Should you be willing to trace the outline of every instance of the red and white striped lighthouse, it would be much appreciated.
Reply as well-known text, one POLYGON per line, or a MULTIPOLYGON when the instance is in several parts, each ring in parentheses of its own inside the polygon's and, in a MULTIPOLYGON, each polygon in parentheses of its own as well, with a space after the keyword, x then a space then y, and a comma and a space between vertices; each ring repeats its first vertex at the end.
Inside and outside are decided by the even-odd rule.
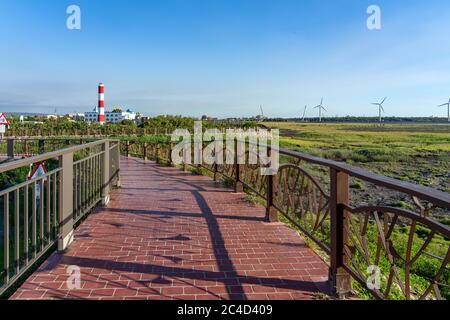
POLYGON ((105 109, 104 94, 105 90, 104 85, 103 83, 100 83, 98 93, 99 91, 98 106, 98 122, 102 125, 104 125, 105 121, 105 109))

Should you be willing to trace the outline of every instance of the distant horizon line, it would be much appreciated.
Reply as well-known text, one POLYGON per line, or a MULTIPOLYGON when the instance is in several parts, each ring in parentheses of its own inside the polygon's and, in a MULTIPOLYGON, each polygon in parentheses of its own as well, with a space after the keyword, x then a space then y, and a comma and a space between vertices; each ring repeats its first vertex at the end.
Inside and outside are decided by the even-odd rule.
MULTIPOLYGON (((61 114, 61 113, 32 112, 10 111, 4 112, 0 112, 8 116, 17 116, 21 115, 28 116, 41 116, 54 115, 63 116, 76 113, 74 112, 66 113, 61 114)), ((403 116, 392 115, 388 116, 385 116, 384 119, 434 119, 438 120, 440 119, 447 120, 447 117, 443 116, 403 116)), ((378 116, 368 116, 364 115, 360 116, 356 115, 350 115, 342 116, 323 116, 321 120, 332 119, 350 119, 354 118, 369 119, 378 119, 378 116)), ((260 117, 260 115, 252 116, 240 116, 218 117, 207 115, 209 118, 222 120, 233 119, 252 119, 260 117)), ((201 118, 204 116, 197 116, 177 114, 168 114, 148 115, 141 113, 142 116, 154 118, 160 116, 175 116, 190 118, 201 118)), ((264 117, 264 120, 274 120, 278 119, 289 120, 301 120, 304 118, 300 117, 264 117)), ((310 117, 306 117, 303 119, 319 119, 319 116, 311 116, 310 117)), ((77 113, 83 114, 86 112, 75 112, 77 113)))

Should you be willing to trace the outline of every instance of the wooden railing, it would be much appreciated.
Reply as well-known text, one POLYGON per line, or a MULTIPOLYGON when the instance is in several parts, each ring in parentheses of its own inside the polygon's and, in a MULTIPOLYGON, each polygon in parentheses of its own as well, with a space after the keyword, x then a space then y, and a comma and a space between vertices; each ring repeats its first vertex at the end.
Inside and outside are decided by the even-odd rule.
MULTIPOLYGON (((338 162, 284 149, 272 149, 268 147, 269 152, 279 152, 281 166, 275 176, 261 176, 262 163, 252 164, 218 164, 200 164, 201 168, 206 169, 217 180, 221 177, 234 183, 236 193, 244 189, 257 195, 266 201, 266 221, 277 221, 279 212, 284 220, 294 226, 324 253, 330 269, 329 279, 337 295, 346 295, 356 289, 378 299, 450 299, 450 227, 435 220, 436 215, 450 215, 450 194, 433 189, 374 174, 363 169, 338 162), (403 207, 395 206, 395 201, 403 203, 403 207), (353 184, 360 187, 352 189, 353 184)), ((169 143, 155 144, 128 142, 121 144, 121 155, 139 157, 150 160, 171 163, 171 151, 174 145, 169 143)), ((246 150, 244 156, 249 158, 251 151, 246 150)), ((186 170, 190 164, 185 163, 181 166, 186 170)))
MULTIPOLYGON (((100 140, 41 154, 45 149, 28 150, 25 155, 39 154, 30 157, 8 162, 0 165, 0 173, 3 178, 3 190, 0 190, 0 223, 1 227, 0 248, 0 295, 12 286, 43 256, 56 246, 62 251, 68 247, 73 239, 73 231, 79 221, 85 217, 94 207, 100 204, 104 205, 108 202, 110 187, 119 184, 119 154, 120 146, 117 141, 107 140, 100 140), (29 168, 46 161, 47 172, 43 175, 31 179, 27 179, 29 168)), ((8 142, 8 155, 22 154, 23 141, 30 145, 32 141, 27 140, 8 142)), ((45 141, 45 145, 49 145, 50 141, 45 141)), ((59 143, 66 144, 65 140, 59 143)), ((71 145, 73 141, 65 145, 71 145)))

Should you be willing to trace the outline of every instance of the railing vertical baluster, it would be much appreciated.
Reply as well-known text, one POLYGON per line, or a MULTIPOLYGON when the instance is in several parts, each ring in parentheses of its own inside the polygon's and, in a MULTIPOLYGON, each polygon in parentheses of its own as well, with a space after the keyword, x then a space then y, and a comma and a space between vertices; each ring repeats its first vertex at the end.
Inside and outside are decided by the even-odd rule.
POLYGON ((3 232, 4 238, 4 247, 3 251, 4 257, 4 283, 7 284, 9 283, 9 229, 9 193, 6 193, 4 196, 4 233, 3 232))
POLYGON ((91 165, 90 180, 90 197, 91 205, 94 203, 95 199, 95 157, 94 157, 90 159, 91 165))
POLYGON ((103 145, 103 161, 102 165, 103 169, 102 186, 102 205, 107 205, 109 201, 109 184, 110 176, 109 174, 111 170, 110 165, 110 159, 109 155, 110 151, 109 147, 110 145, 109 141, 105 141, 103 145))
POLYGON ((82 210, 81 209, 81 214, 84 214, 86 209, 86 163, 84 160, 81 164, 82 170, 81 168, 82 179, 82 183, 81 187, 82 193, 82 202, 81 206, 82 210))
POLYGON ((59 156, 59 165, 61 169, 60 174, 60 186, 59 194, 60 214, 59 225, 60 229, 58 243, 58 251, 65 251, 73 241, 73 214, 72 216, 73 200, 73 153, 67 153, 59 156))
POLYGON ((91 177, 92 171, 91 162, 92 158, 88 158, 86 162, 87 162, 87 208, 89 208, 91 204, 91 177))
POLYGON ((330 206, 331 240, 330 275, 329 276, 335 292, 338 296, 344 296, 351 292, 351 280, 350 275, 344 270, 344 264, 346 261, 346 257, 344 251, 344 244, 347 240, 348 236, 346 231, 348 223, 348 217, 342 205, 349 203, 349 178, 348 174, 332 168, 330 174, 331 187, 330 206))
POLYGON ((14 207, 15 205, 14 212, 14 268, 15 274, 18 274, 20 270, 20 222, 19 218, 20 212, 20 203, 19 199, 20 195, 20 188, 19 188, 14 191, 14 207))
POLYGON ((7 139, 7 156, 9 159, 13 159, 14 157, 14 138, 9 138, 11 139, 7 139))
POLYGON ((45 197, 44 188, 45 184, 43 179, 42 178, 39 182, 40 186, 40 199, 39 204, 40 230, 40 247, 41 251, 43 250, 44 246, 44 220, 45 222, 44 213, 44 195, 45 197))
POLYGON ((77 212, 77 218, 80 214, 81 216, 82 206, 82 192, 81 167, 81 163, 78 163, 76 169, 76 173, 75 171, 77 182, 77 188, 76 192, 78 193, 77 212))
POLYGON ((100 199, 100 191, 99 184, 100 178, 99 180, 100 168, 101 170, 99 163, 99 156, 96 156, 96 167, 95 171, 96 175, 95 184, 95 188, 96 198, 97 200, 100 199))
POLYGON ((79 169, 80 183, 78 187, 80 191, 80 199, 79 214, 81 215, 83 211, 84 202, 84 196, 83 198, 84 192, 84 185, 83 177, 84 179, 83 170, 83 166, 84 168, 83 162, 80 162, 79 165, 79 169))
POLYGON ((73 173, 76 174, 77 185, 77 189, 76 192, 78 193, 77 212, 77 217, 81 214, 82 208, 81 209, 82 201, 82 182, 81 177, 82 179, 81 172, 81 163, 78 163, 76 166, 76 171, 73 173))
POLYGON ((57 236, 57 177, 58 173, 54 173, 56 174, 53 174, 53 215, 53 228, 54 240, 57 236))
POLYGON ((95 193, 96 191, 96 196, 97 202, 100 198, 100 189, 99 185, 100 177, 100 168, 101 170, 100 161, 100 156, 96 156, 96 171, 95 169, 96 176, 96 183, 95 188, 96 186, 95 193))
POLYGON ((94 162, 95 158, 91 158, 90 161, 90 187, 89 185, 90 191, 90 201, 91 205, 92 205, 95 199, 94 198, 94 194, 95 186, 94 181, 95 175, 94 166, 94 162))
POLYGON ((114 153, 114 157, 116 180, 116 187, 120 187, 120 141, 117 141, 116 144, 115 152, 114 153))
POLYGON ((92 192, 93 200, 96 201, 97 199, 97 157, 96 155, 93 159, 93 169, 92 173, 93 177, 92 184, 92 192))
POLYGON ((37 209, 36 188, 37 184, 35 180, 31 185, 32 187, 32 245, 33 255, 32 253, 33 258, 35 258, 37 253, 37 209))
POLYGON ((101 197, 101 174, 102 170, 101 161, 101 155, 97 156, 97 163, 98 169, 96 170, 97 174, 97 186, 96 184, 97 192, 97 198, 100 199, 101 197))
POLYGON ((24 229, 23 239, 24 243, 24 260, 25 265, 28 265, 29 255, 29 221, 28 223, 29 215, 29 185, 24 186, 24 213, 23 217, 24 229))
POLYGON ((85 207, 84 214, 86 214, 88 210, 89 204, 89 159, 88 159, 84 161, 85 165, 85 207))
POLYGON ((79 208, 78 203, 79 195, 78 176, 77 171, 78 173, 78 164, 75 164, 74 167, 74 207, 74 217, 77 218, 78 216, 79 208))
POLYGON ((46 230, 47 244, 49 244, 51 240, 51 176, 48 176, 47 179, 46 185, 47 187, 46 204, 47 226, 46 224, 47 229, 46 230))

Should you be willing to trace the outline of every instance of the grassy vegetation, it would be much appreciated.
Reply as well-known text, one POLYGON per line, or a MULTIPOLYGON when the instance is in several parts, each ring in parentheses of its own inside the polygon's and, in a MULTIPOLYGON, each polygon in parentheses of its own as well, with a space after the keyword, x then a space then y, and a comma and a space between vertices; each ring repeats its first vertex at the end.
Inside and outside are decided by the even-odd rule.
MULTIPOLYGON (((131 120, 125 120, 121 123, 115 124, 110 124, 103 126, 99 124, 80 121, 74 121, 68 118, 50 119, 37 117, 32 121, 21 123, 18 117, 11 118, 11 124, 6 134, 10 136, 108 136, 131 136, 154 135, 165 135, 169 134, 178 128, 188 128, 193 129, 195 121, 199 121, 200 119, 189 117, 161 115, 153 118, 150 118, 138 125, 131 120)), ((201 119, 203 128, 219 128, 242 127, 255 127, 257 123, 254 121, 234 121, 236 122, 212 120, 205 116, 201 119)))
POLYGON ((320 124, 284 123, 264 123, 270 127, 280 129, 280 143, 282 147, 307 153, 321 157, 345 162, 366 168, 371 171, 405 181, 408 181, 435 188, 450 193, 450 125, 386 125, 382 126, 366 124, 320 124))

